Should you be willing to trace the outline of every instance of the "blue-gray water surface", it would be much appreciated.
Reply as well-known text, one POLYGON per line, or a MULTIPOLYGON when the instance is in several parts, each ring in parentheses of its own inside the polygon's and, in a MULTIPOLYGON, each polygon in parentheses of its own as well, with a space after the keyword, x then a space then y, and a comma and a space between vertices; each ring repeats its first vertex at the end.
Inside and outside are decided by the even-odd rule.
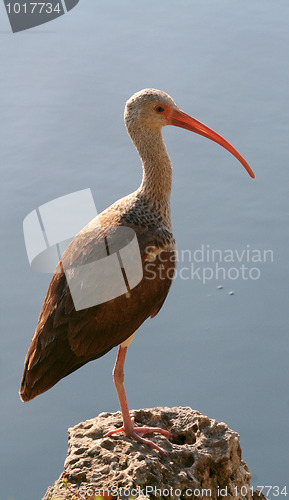
POLYGON ((172 219, 180 257, 177 275, 165 304, 157 317, 144 323, 127 352, 125 384, 130 408, 187 405, 227 424, 240 434, 243 457, 252 472, 252 485, 288 486, 288 212, 288 170, 289 6, 287 0, 243 2, 198 0, 123 2, 113 1, 81 2, 73 10, 58 19, 34 29, 12 34, 4 6, 0 4, 1 18, 1 196, 3 216, 1 222, 2 246, 1 331, 1 500, 39 500, 61 472, 67 449, 67 428, 105 411, 117 411, 119 407, 111 374, 117 349, 83 367, 31 402, 23 404, 18 395, 24 360, 50 279, 49 275, 30 270, 25 248, 22 227, 24 217, 37 207, 58 197, 86 188, 91 188, 98 212, 138 187, 141 179, 140 160, 125 130, 123 115, 125 101, 135 92, 146 87, 159 88, 169 93, 180 107, 226 137, 245 156, 257 177, 253 181, 234 157, 214 143, 182 129, 166 126, 164 137, 173 164, 172 219), (226 270, 218 275, 212 249, 219 250, 218 256, 232 255, 232 261, 217 263, 226 270))

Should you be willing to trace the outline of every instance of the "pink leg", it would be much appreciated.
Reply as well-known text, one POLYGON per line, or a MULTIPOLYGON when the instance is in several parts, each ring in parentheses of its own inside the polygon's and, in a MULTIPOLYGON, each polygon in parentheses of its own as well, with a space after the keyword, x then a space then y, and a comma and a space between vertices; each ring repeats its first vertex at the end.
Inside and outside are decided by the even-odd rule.
POLYGON ((170 436, 169 432, 160 428, 140 427, 135 427, 134 422, 130 417, 123 381, 124 381, 124 365, 127 348, 120 345, 118 351, 117 357, 113 372, 113 377, 119 400, 123 419, 123 427, 108 432, 104 437, 120 432, 124 432, 127 436, 150 446, 158 451, 165 456, 167 456, 165 451, 150 440, 142 438, 141 435, 152 433, 159 433, 165 435, 168 439, 170 436))

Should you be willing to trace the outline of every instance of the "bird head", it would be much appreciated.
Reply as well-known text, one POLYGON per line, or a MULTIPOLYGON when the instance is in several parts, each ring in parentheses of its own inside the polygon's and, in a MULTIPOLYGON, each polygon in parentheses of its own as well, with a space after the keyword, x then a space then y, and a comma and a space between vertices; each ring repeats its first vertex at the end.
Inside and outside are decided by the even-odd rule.
POLYGON ((130 134, 132 134, 134 129, 144 128, 152 130, 160 131, 163 126, 172 125, 186 129, 201 135, 219 144, 237 158, 253 179, 255 176, 252 170, 246 161, 236 149, 225 139, 220 135, 199 121, 184 112, 178 107, 170 96, 162 91, 154 89, 145 89, 136 93, 127 101, 124 115, 125 123, 130 134))

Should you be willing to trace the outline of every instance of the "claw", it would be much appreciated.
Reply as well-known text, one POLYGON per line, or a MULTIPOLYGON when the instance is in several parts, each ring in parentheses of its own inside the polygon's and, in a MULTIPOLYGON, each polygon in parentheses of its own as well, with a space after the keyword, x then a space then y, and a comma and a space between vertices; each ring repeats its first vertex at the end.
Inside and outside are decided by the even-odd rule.
POLYGON ((124 432, 126 436, 147 445, 156 450, 164 456, 166 457, 168 456, 166 452, 152 441, 141 437, 146 434, 158 433, 163 435, 169 439, 170 433, 166 430, 156 427, 136 427, 134 423, 134 417, 131 420, 132 425, 130 429, 125 429, 124 426, 110 431, 103 436, 108 437, 112 435, 117 433, 124 432))

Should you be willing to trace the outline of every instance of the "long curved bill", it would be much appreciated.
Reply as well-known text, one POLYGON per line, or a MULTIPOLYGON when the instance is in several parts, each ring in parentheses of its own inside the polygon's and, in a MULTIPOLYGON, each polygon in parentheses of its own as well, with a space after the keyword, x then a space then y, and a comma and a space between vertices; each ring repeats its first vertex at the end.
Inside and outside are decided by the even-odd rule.
POLYGON ((252 170, 246 161, 236 149, 225 139, 220 135, 199 121, 187 114, 182 111, 177 107, 170 110, 170 115, 168 119, 168 124, 184 128, 191 131, 199 134, 217 143, 223 147, 236 157, 244 167, 252 178, 256 178, 252 170))

